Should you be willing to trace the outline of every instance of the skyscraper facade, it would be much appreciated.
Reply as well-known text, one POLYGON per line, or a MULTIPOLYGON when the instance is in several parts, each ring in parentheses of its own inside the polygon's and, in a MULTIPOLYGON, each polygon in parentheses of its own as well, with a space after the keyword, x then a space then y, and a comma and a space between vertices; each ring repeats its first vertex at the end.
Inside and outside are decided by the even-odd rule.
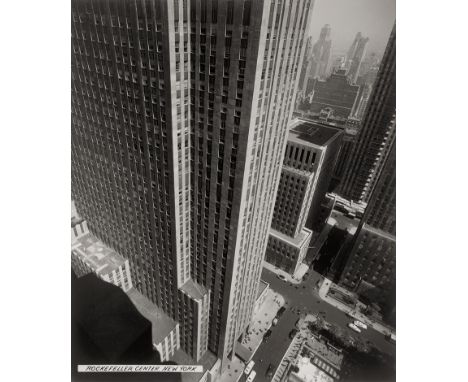
POLYGON ((275 198, 303 53, 304 41, 313 0, 282 1, 88 0, 72 0, 72 194, 79 212, 88 222, 90 231, 129 261, 135 287, 180 324, 180 346, 197 361, 209 350, 223 362, 233 356, 235 343, 249 325, 257 293, 275 198))
POLYGON ((358 32, 349 49, 347 54, 346 61, 347 75, 352 83, 356 83, 358 76, 360 72, 360 67, 366 53, 367 45, 369 40, 368 38, 364 38, 360 32, 358 32))
POLYGON ((394 309, 394 298, 396 278, 396 168, 395 143, 393 143, 377 182, 356 234, 356 238, 341 275, 340 282, 349 288, 357 290, 361 294, 367 295, 370 301, 378 303, 390 312, 394 309))
POLYGON ((266 261, 294 275, 298 269, 307 252, 312 233, 305 225, 308 220, 312 222, 313 229, 320 212, 320 206, 325 197, 339 149, 343 133, 341 129, 304 120, 298 119, 292 123, 285 154, 279 188, 277 193, 267 250, 266 261))
POLYGON ((365 113, 351 156, 346 167, 342 182, 337 193, 348 199, 368 203, 370 195, 395 138, 395 100, 396 90, 395 71, 396 32, 394 27, 391 33, 370 98, 365 113))

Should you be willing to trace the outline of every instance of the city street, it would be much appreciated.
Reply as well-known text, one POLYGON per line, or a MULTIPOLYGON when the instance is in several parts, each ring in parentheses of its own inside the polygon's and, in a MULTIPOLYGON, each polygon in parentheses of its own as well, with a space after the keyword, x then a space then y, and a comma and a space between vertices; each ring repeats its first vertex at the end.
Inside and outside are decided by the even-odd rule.
MULTIPOLYGON (((286 299, 286 310, 280 319, 277 325, 271 328, 272 334, 268 341, 261 344, 253 358, 255 365, 253 369, 257 374, 255 381, 270 381, 271 377, 267 378, 265 375, 270 363, 274 365, 273 372, 275 371, 290 343, 289 334, 294 327, 301 314, 325 312, 324 319, 330 323, 338 325, 345 330, 347 330, 356 337, 360 337, 364 341, 371 341, 375 347, 384 352, 395 355, 395 346, 387 341, 384 336, 371 328, 364 330, 359 334, 352 331, 346 326, 352 320, 346 316, 345 313, 321 300, 315 287, 317 282, 321 279, 321 275, 311 270, 305 280, 300 285, 293 285, 280 280, 273 272, 269 271, 264 268, 262 274, 262 279, 270 284, 270 288, 279 293, 286 299)), ((238 380, 242 382, 246 380, 245 374, 238 380)))

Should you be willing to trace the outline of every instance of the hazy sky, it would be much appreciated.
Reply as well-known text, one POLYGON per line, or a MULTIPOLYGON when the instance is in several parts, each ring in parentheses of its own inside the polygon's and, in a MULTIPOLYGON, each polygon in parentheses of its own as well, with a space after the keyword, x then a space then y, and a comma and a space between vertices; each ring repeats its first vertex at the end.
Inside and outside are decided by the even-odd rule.
POLYGON ((355 36, 357 32, 361 32, 364 36, 369 37, 368 52, 374 51, 383 53, 391 30, 395 20, 395 0, 315 0, 312 16, 311 34, 315 43, 320 33, 320 29, 326 24, 330 24, 331 28, 332 49, 332 53, 337 53, 346 52, 355 36))

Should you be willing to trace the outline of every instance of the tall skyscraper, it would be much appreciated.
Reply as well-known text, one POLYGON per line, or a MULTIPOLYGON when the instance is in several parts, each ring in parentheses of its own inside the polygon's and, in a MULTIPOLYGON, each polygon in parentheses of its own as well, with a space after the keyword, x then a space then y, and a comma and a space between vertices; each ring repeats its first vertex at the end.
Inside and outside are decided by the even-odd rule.
POLYGON ((364 296, 371 302, 375 302, 388 312, 393 312, 395 302, 396 260, 395 256, 396 248, 396 167, 395 143, 393 143, 388 156, 383 167, 357 232, 355 241, 340 277, 340 282, 347 287, 355 290, 360 294, 364 296))
POLYGON ((78 211, 88 223, 91 232, 129 261, 133 283, 138 290, 180 324, 180 346, 197 361, 209 350, 221 360, 222 369, 234 354, 235 343, 249 325, 259 285, 262 266, 292 111, 313 0, 281 1, 90 0, 72 0, 72 193, 78 211))
POLYGON ((356 83, 358 76, 360 72, 360 67, 366 53, 367 45, 369 40, 368 38, 364 38, 360 32, 358 32, 349 49, 347 54, 346 61, 347 75, 352 83, 356 83))
POLYGON ((326 24, 321 30, 320 35, 318 41, 314 44, 312 52, 313 58, 311 61, 311 65, 309 73, 309 77, 313 79, 316 78, 320 78, 325 79, 328 73, 328 68, 331 51, 331 28, 329 24, 326 24))
POLYGON ((352 154, 348 162, 338 193, 346 198, 367 203, 372 190, 395 138, 395 97, 396 93, 395 72, 396 31, 393 27, 379 70, 362 123, 352 154))
POLYGON ((341 138, 343 133, 341 129, 304 120, 298 119, 292 122, 285 154, 279 188, 277 194, 266 255, 266 261, 294 275, 298 270, 307 252, 312 233, 305 225, 308 220, 312 223, 313 228, 319 216, 321 204, 325 197, 341 142, 341 138))

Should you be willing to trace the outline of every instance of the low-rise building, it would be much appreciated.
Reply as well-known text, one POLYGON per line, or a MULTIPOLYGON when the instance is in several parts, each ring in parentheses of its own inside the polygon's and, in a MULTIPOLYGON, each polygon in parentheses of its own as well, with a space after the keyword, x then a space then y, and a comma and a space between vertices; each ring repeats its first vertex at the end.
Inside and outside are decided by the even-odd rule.
POLYGON ((94 236, 88 229, 86 221, 82 221, 72 226, 72 237, 71 260, 72 268, 78 278, 89 273, 94 273, 103 280, 111 283, 121 288, 126 292, 132 288, 132 281, 129 266, 129 262, 94 236))
POLYGON ((298 354, 297 358, 293 361, 289 371, 288 382, 332 382, 340 379, 340 372, 344 357, 342 351, 336 348, 323 339, 312 335, 307 340, 302 343, 302 347, 298 354))

